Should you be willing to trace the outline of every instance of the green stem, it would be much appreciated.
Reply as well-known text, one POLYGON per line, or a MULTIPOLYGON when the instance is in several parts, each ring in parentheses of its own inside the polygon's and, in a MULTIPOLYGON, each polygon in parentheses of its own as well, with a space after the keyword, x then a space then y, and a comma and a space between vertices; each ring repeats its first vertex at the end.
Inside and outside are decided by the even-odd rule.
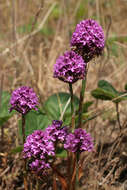
POLYGON ((71 116, 73 116, 74 112, 74 107, 73 103, 74 99, 73 92, 72 84, 70 82, 69 84, 69 89, 71 97, 71 116))
POLYGON ((25 134, 25 115, 22 114, 22 135, 23 145, 25 142, 26 137, 25 134))
MULTIPOLYGON (((24 171, 23 174, 24 188, 26 190, 28 190, 28 186, 27 177, 26 162, 26 160, 23 160, 24 171)), ((26 137, 25 134, 25 115, 22 114, 22 135, 23 145, 25 142, 26 137)))
MULTIPOLYGON (((71 99, 71 132, 73 132, 75 128, 75 121, 74 106, 74 98, 72 85, 73 84, 69 83, 69 88, 71 99)), ((68 190, 71 190, 71 185, 73 184, 70 184, 72 175, 73 173, 73 162, 72 153, 70 152, 68 152, 68 190)))
POLYGON ((71 97, 71 124, 72 132, 74 130, 75 126, 75 122, 74 109, 74 98, 72 85, 73 84, 69 83, 69 89, 71 97))
POLYGON ((79 115, 78 128, 82 127, 82 116, 83 102, 85 93, 86 83, 86 79, 84 80, 82 80, 82 88, 80 94, 80 99, 79 106, 79 110, 78 111, 79 115))

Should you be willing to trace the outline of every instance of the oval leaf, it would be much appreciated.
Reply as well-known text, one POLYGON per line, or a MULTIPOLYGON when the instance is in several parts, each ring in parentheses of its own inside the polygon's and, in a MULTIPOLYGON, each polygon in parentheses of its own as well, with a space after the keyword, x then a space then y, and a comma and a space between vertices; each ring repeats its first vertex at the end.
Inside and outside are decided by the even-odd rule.
POLYGON ((104 80, 100 80, 98 83, 98 87, 104 89, 106 91, 108 91, 114 94, 118 95, 118 93, 116 89, 112 86, 113 85, 108 82, 109 81, 104 80))
POLYGON ((103 90, 105 89, 98 88, 94 90, 91 92, 91 93, 94 98, 104 100, 111 100, 117 97, 118 96, 113 93, 109 91, 103 90))

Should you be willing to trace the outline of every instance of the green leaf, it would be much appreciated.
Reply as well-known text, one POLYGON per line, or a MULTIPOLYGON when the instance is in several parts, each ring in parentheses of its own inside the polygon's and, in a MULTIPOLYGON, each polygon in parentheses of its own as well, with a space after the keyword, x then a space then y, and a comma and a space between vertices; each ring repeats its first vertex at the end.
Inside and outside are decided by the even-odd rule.
POLYGON ((111 92, 117 95, 119 93, 117 91, 108 81, 104 80, 100 80, 98 83, 98 87, 110 92, 111 92))
POLYGON ((17 147, 12 149, 11 152, 13 154, 19 153, 22 152, 23 148, 23 146, 17 146, 17 147))
POLYGON ((13 117, 11 116, 15 113, 14 112, 13 110, 10 114, 9 112, 9 108, 10 94, 8 92, 4 91, 2 93, 1 100, 0 115, 0 126, 1 126, 11 117, 13 117))
POLYGON ((65 125, 67 126, 70 125, 71 121, 71 113, 65 113, 63 119, 64 126, 65 125))
MULTIPOLYGON (((33 110, 31 111, 25 116, 26 121, 25 124, 25 132, 26 136, 27 136, 33 132, 35 130, 41 129, 44 130, 48 125, 52 123, 52 120, 59 120, 61 115, 62 110, 63 111, 66 104, 70 97, 70 94, 61 92, 63 93, 61 93, 55 94, 49 97, 44 104, 43 108, 39 108, 38 112, 33 110)), ((65 112, 65 114, 69 114, 68 121, 67 121, 65 117, 65 121, 64 126, 66 122, 68 124, 70 123, 71 115, 71 107, 70 102, 65 112), (69 123, 68 122, 69 120, 69 123)), ((74 105, 76 108, 77 110, 78 106, 79 100, 75 95, 74 98, 74 105)), ((19 121, 20 135, 22 135, 22 129, 21 120, 19 121)))
MULTIPOLYGON (((49 117, 49 118, 53 120, 56 119, 54 120, 59 120, 62 112, 63 112, 64 109, 70 97, 70 94, 62 92, 59 93, 55 94, 54 94, 48 98, 46 102, 44 104, 43 108, 46 113, 49 117)), ((74 106, 75 110, 78 109, 79 101, 78 97, 74 96, 74 106)), ((65 111, 64 115, 69 115, 71 112, 71 104, 69 103, 65 111)), ((71 115, 70 116, 71 118, 71 115)))
POLYGON ((108 82, 104 80, 100 80, 98 84, 98 88, 97 88, 91 92, 92 96, 96 98, 96 99, 107 100, 111 100, 115 103, 117 103, 124 100, 127 100, 127 97, 126 92, 119 92, 108 82))
MULTIPOLYGON (((29 112, 25 117, 25 132, 26 136, 27 136, 33 132, 33 131, 41 129, 44 130, 48 125, 52 123, 52 120, 49 119, 47 115, 42 114, 41 112, 32 110, 32 111, 29 112)), ((20 119, 19 123, 20 135, 22 135, 22 124, 20 119)))
POLYGON ((106 100, 112 100, 112 99, 117 97, 118 96, 114 95, 115 94, 109 91, 107 91, 101 88, 97 88, 91 92, 92 96, 97 99, 106 100))

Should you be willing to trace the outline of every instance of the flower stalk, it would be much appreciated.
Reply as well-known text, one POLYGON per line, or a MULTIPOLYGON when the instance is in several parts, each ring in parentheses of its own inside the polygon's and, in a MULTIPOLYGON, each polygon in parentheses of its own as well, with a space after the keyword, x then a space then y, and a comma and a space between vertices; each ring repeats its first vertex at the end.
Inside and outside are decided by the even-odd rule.
POLYGON ((69 87, 71 99, 71 131, 74 131, 75 127, 75 120, 74 107, 74 99, 73 90, 72 83, 69 83, 69 87))
MULTIPOLYGON (((28 190, 27 175, 26 166, 26 160, 23 160, 23 168, 24 166, 23 176, 24 186, 25 190, 28 190)), ((22 141, 24 145, 26 137, 25 132, 25 116, 26 115, 22 114, 22 141)))
POLYGON ((69 87, 71 98, 71 116, 73 116, 74 112, 74 101, 73 90, 72 85, 73 84, 69 83, 69 87))
POLYGON ((79 107, 78 113, 79 113, 78 128, 81 128, 82 126, 82 116, 83 102, 85 94, 86 84, 86 79, 85 79, 83 80, 82 81, 82 86, 80 94, 80 98, 79 107))
POLYGON ((25 116, 26 115, 22 114, 22 140, 24 145, 26 137, 25 132, 25 116))

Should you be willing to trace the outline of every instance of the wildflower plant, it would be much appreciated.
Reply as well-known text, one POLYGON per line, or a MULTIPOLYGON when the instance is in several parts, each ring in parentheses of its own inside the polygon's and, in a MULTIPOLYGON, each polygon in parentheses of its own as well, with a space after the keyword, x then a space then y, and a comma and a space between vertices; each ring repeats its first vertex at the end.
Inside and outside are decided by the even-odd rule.
MULTIPOLYGON (((39 129, 35 130, 25 138, 25 118, 33 109, 37 112, 40 112, 44 119, 44 124, 47 118, 46 113, 43 113, 43 109, 51 114, 50 118, 56 114, 49 111, 50 107, 49 104, 47 111, 45 108, 45 103, 42 109, 37 109, 38 99, 32 88, 26 87, 21 87, 13 92, 10 102, 10 111, 15 110, 22 114, 22 126, 23 142, 24 146, 23 151, 23 157, 27 164, 30 170, 34 172, 36 176, 37 175, 44 175, 48 169, 52 169, 56 176, 57 175, 60 182, 64 190, 74 190, 78 186, 79 176, 79 171, 78 171, 81 153, 86 151, 91 152, 93 149, 93 140, 91 136, 83 127, 83 121, 82 117, 84 96, 85 92, 87 72, 87 68, 88 62, 97 56, 101 55, 104 48, 105 43, 104 38, 104 33, 102 28, 96 21, 91 19, 87 19, 82 21, 77 25, 70 42, 71 46, 71 50, 66 51, 64 54, 58 57, 54 66, 54 70, 53 77, 58 79, 66 83, 69 87, 69 89, 71 101, 70 105, 71 109, 71 119, 66 127, 65 123, 64 125, 63 117, 57 118, 53 118, 43 129, 39 129), (60 145, 64 151, 68 152, 67 153, 67 158, 68 166, 67 171, 65 176, 58 171, 55 165, 55 161, 57 156, 57 151, 60 145), (75 97, 73 93, 73 84, 77 82, 78 80, 82 80, 82 85, 80 93, 80 99, 78 99, 78 110, 75 106, 75 97)), ((54 107, 57 108, 57 105, 54 107)))
MULTIPOLYGON (((24 145, 26 137, 25 132, 25 118, 28 113, 32 109, 37 110, 38 100, 38 99, 35 93, 32 88, 25 86, 23 86, 13 91, 10 101, 10 113, 13 110, 15 110, 21 114, 22 118, 22 136, 23 138, 22 139, 24 145)), ((26 161, 24 161, 24 177, 23 175, 24 179, 24 184, 26 190, 28 187, 27 178, 26 165, 26 161)))

